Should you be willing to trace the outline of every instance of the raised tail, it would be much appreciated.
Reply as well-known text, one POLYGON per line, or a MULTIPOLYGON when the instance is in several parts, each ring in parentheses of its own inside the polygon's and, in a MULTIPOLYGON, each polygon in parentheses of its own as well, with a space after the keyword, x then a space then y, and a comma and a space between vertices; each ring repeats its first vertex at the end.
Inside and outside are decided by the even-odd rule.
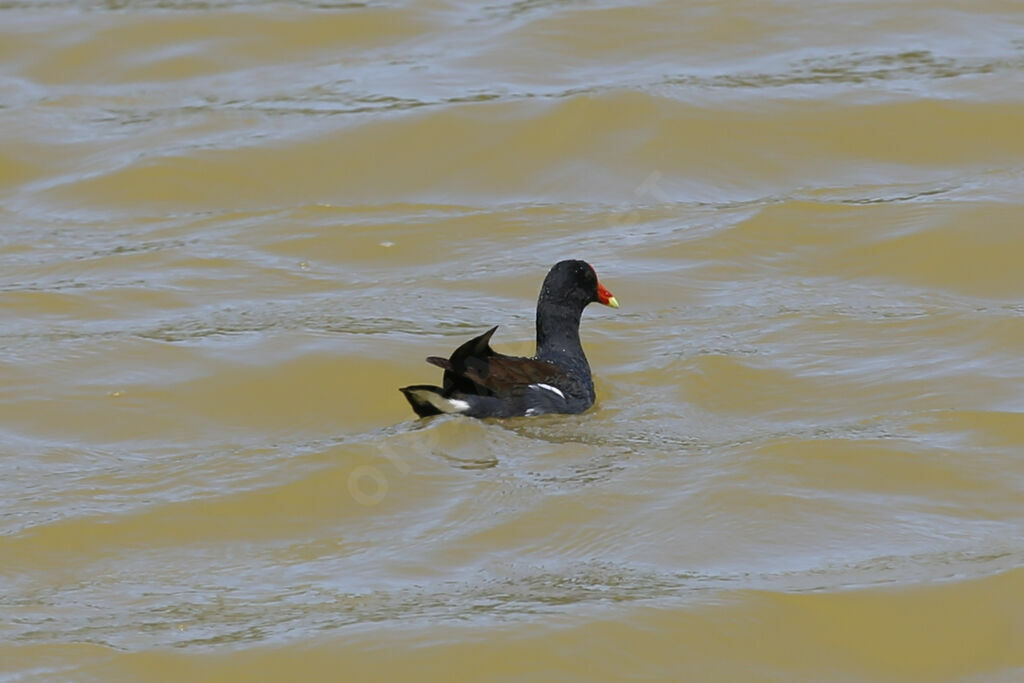
POLYGON ((470 405, 467 401, 443 396, 442 388, 430 385, 411 385, 400 389, 418 416, 422 417, 450 413, 462 413, 469 409, 470 405))

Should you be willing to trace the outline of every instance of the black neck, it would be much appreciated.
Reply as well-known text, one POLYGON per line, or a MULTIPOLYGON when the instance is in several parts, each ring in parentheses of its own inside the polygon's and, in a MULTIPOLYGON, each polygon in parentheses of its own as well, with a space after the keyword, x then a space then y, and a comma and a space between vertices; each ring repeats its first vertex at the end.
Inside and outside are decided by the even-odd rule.
POLYGON ((579 337, 579 329, 582 312, 582 307, 561 301, 554 301, 546 298, 543 292, 538 303, 536 319, 537 347, 537 357, 544 359, 560 358, 586 361, 579 337))

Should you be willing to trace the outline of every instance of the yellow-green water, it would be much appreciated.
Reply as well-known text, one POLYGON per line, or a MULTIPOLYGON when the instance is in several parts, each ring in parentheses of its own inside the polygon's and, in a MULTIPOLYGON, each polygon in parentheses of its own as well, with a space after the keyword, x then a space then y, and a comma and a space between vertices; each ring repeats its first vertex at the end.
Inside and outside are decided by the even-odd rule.
POLYGON ((738 681, 1021 680, 1024 670, 1024 6, 1014 1, 424 2, 313 3, 44 0, 0 4, 0 679, 21 680, 707 680, 738 681), (453 418, 416 421, 396 387, 440 379, 424 361, 499 323, 497 349, 530 353, 535 296, 548 266, 563 258, 587 258, 623 307, 588 309, 582 332, 600 402, 586 415, 484 422, 453 418))

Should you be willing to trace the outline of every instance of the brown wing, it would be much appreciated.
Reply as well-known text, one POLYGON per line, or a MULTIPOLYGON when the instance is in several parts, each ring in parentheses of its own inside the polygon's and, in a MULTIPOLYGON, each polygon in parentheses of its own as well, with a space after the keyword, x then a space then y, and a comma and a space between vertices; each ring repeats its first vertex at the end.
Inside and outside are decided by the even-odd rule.
POLYGON ((547 361, 496 354, 484 359, 473 359, 480 362, 469 362, 464 373, 466 377, 495 395, 508 395, 522 390, 527 386, 532 384, 556 382, 566 376, 562 370, 547 361))
POLYGON ((498 327, 494 327, 481 335, 466 342, 453 352, 449 359, 433 356, 426 359, 430 363, 445 370, 443 385, 446 394, 455 393, 473 394, 487 396, 507 396, 523 391, 529 384, 556 382, 567 375, 552 363, 535 359, 502 355, 497 353, 489 346, 489 341, 498 327))
POLYGON ((452 364, 449 359, 434 356, 426 357, 426 361, 431 364, 439 367, 446 370, 452 370, 453 368, 452 364))
POLYGON ((486 332, 466 342, 456 349, 448 359, 433 356, 426 358, 427 362, 444 369, 443 384, 443 390, 447 396, 455 392, 471 394, 489 395, 489 391, 468 378, 466 373, 467 367, 486 363, 488 359, 496 355, 489 345, 490 339, 497 329, 497 325, 486 332))

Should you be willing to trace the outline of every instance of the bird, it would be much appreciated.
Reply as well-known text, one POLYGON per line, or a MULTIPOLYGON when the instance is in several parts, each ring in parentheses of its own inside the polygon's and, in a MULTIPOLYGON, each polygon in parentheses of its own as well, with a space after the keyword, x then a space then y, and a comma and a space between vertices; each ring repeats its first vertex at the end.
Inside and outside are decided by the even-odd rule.
POLYGON ((595 391, 590 368, 580 341, 579 330, 582 313, 588 304, 595 302, 615 308, 619 307, 617 299, 599 281, 594 268, 583 260, 564 260, 555 264, 544 279, 538 299, 536 314, 536 353, 532 358, 510 356, 495 352, 489 345, 498 325, 462 344, 447 358, 429 356, 426 362, 444 369, 442 386, 414 385, 399 388, 420 418, 443 414, 459 414, 476 418, 501 418, 538 415, 551 413, 574 414, 584 412, 595 402, 595 391))

